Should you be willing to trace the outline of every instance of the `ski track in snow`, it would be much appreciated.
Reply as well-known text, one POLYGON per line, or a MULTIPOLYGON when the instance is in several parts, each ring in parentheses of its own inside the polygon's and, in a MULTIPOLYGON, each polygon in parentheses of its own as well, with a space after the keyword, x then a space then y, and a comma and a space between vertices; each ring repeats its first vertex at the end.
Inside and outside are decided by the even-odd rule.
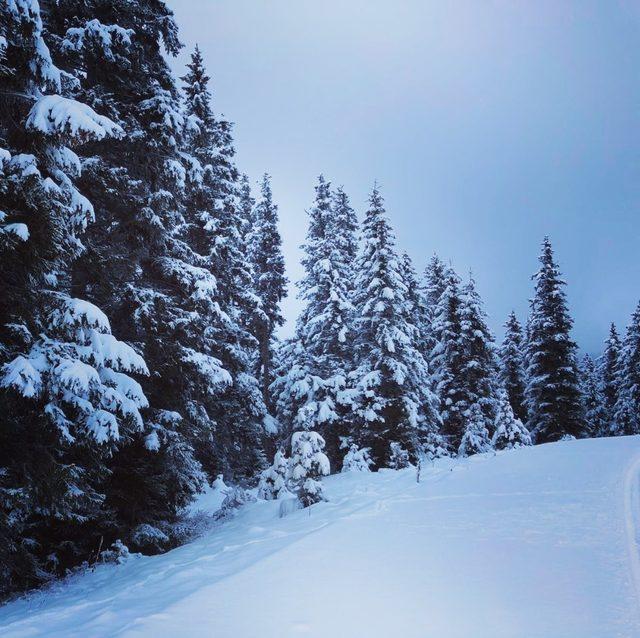
MULTIPOLYGON (((0 608, 0 636, 8 638, 138 638, 142 637, 281 638, 301 636, 343 638, 400 636, 407 638, 635 638, 640 637, 640 553, 638 547, 640 512, 640 436, 559 443, 458 461, 444 460, 423 471, 421 484, 416 484, 414 471, 337 475, 325 480, 330 501, 279 519, 277 501, 248 504, 232 519, 221 522, 195 541, 161 556, 132 558, 122 566, 104 565, 0 608)), ((201 501, 204 506, 217 506, 221 500, 209 492, 201 501)))

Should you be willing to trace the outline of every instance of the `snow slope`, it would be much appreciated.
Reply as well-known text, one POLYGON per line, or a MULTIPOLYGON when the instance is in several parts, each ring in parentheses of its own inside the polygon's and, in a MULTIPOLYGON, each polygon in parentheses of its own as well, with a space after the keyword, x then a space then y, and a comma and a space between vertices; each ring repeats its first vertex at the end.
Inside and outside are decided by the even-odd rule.
POLYGON ((639 436, 558 443, 458 461, 444 461, 425 471, 419 485, 413 471, 339 475, 325 480, 329 501, 279 519, 277 502, 258 502, 247 506, 235 516, 196 541, 159 557, 135 557, 122 566, 104 566, 44 593, 38 593, 0 608, 0 635, 6 638, 41 636, 56 638, 119 636, 138 637, 286 638, 296 636, 438 638, 569 638, 640 637, 640 562, 637 549, 640 457, 639 436))

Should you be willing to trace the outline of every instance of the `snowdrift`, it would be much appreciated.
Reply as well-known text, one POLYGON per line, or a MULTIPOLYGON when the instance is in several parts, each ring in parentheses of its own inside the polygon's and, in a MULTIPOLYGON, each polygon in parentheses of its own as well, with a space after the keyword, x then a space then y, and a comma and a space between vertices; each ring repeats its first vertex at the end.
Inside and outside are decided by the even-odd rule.
MULTIPOLYGON (((640 563, 637 549, 640 457, 640 436, 556 443, 456 461, 444 460, 423 471, 419 485, 413 470, 342 474, 325 479, 328 501, 279 519, 277 502, 258 501, 247 506, 196 541, 159 557, 134 557, 121 566, 108 565, 0 608, 0 635, 6 638, 45 636, 55 638, 124 636, 139 637, 285 638, 297 636, 439 638, 574 638, 640 637, 640 563)), ((204 503, 220 503, 210 493, 204 503)))

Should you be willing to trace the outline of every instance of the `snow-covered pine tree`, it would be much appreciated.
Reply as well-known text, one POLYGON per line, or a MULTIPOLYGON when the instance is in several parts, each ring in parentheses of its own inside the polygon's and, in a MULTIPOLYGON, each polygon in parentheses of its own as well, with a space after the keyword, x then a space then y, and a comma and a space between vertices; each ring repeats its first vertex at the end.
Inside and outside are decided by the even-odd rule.
POLYGON ((376 185, 372 192, 363 226, 363 249, 358 261, 355 294, 356 320, 355 326, 356 336, 355 344, 358 366, 353 374, 357 395, 354 405, 356 425, 353 434, 354 442, 361 447, 369 447, 376 468, 389 464, 392 443, 399 443, 414 459, 422 453, 426 435, 439 421, 428 386, 429 378, 427 364, 415 345, 418 335, 418 330, 407 315, 407 287, 403 279, 400 261, 395 251, 395 239, 385 211, 382 197, 376 185))
POLYGON ((359 225, 356 213, 351 206, 349 197, 344 190, 344 186, 339 186, 332 195, 333 226, 340 231, 335 239, 336 244, 339 248, 351 270, 347 274, 347 286, 349 291, 352 292, 355 281, 354 265, 358 255, 358 233, 359 225))
POLYGON ((284 323, 280 307, 282 300, 286 297, 288 281, 285 274, 285 266, 282 251, 282 242, 278 227, 278 207, 274 204, 269 174, 264 174, 261 185, 261 197, 253 212, 253 224, 247 238, 249 257, 253 271, 254 283, 253 289, 259 300, 263 314, 257 318, 254 327, 254 333, 259 343, 259 361, 258 378, 261 384, 264 401, 269 410, 274 410, 269 388, 273 380, 273 355, 275 330, 284 323))
POLYGON ((615 434, 622 435, 640 434, 640 302, 631 317, 631 321, 626 331, 620 355, 619 380, 619 393, 615 408, 614 416, 616 427, 615 434))
POLYGON ((464 431, 458 449, 458 456, 464 457, 489 451, 491 448, 491 443, 489 437, 489 433, 486 427, 486 417, 481 406, 474 402, 465 412, 465 420, 464 431))
POLYGON ((586 354, 582 360, 580 368, 580 374, 581 390, 586 428, 583 436, 599 436, 606 428, 606 413, 604 403, 604 398, 601 392, 600 383, 595 363, 590 355, 586 354))
POLYGON ((341 472, 370 472, 370 468, 373 463, 370 457, 368 448, 359 448, 353 443, 349 445, 349 449, 343 460, 342 468, 341 472))
POLYGON ((325 444, 324 440, 318 433, 313 431, 304 430, 295 432, 291 435, 291 444, 292 452, 290 462, 290 481, 291 491, 295 492, 304 508, 324 500, 321 477, 330 474, 330 463, 323 451, 325 444))
MULTIPOLYGON (((179 511, 201 484, 201 472, 193 457, 188 436, 194 425, 190 415, 177 413, 184 401, 180 392, 188 355, 180 339, 180 329, 192 307, 183 300, 198 288, 203 295, 207 289, 195 284, 201 271, 191 279, 189 290, 178 289, 176 273, 186 273, 192 265, 177 238, 177 228, 184 224, 186 173, 180 147, 184 121, 176 85, 162 51, 174 56, 180 48, 175 21, 163 1, 150 2, 60 3, 46 14, 54 59, 66 69, 78 68, 82 81, 77 97, 107 115, 124 129, 126 136, 116 143, 93 143, 83 146, 81 188, 95 204, 96 221, 87 229, 86 250, 72 272, 72 291, 76 297, 86 298, 107 311, 115 335, 133 346, 144 355, 152 375, 140 380, 151 405, 146 419, 156 434, 149 440, 141 433, 123 439, 109 462, 111 474, 105 488, 108 526, 102 531, 140 549, 158 549, 174 542, 170 528, 179 511)), ((221 378, 217 361, 194 356, 192 366, 210 367, 212 377, 221 378)))
POLYGON ((417 275, 412 260, 405 251, 400 258, 400 266, 403 280, 407 288, 406 297, 406 308, 407 316, 412 318, 413 323, 417 329, 417 336, 414 344, 424 357, 428 352, 429 348, 430 315, 427 302, 422 289, 418 281, 417 275))
POLYGON ((506 449, 511 449, 531 445, 532 443, 530 434, 520 419, 515 416, 510 402, 508 392, 504 389, 498 390, 498 398, 496 416, 494 424, 494 432, 491 441, 492 446, 497 450, 506 449))
POLYGON ((513 310, 504 325, 505 329, 504 338, 499 350, 499 383, 506 389, 512 409, 516 418, 524 422, 527 420, 524 394, 525 390, 525 374, 523 354, 525 345, 522 328, 513 310))
POLYGON ((188 65, 188 73, 184 76, 185 112, 186 126, 183 157, 188 169, 184 221, 172 233, 179 245, 179 250, 174 259, 167 264, 170 273, 189 295, 182 303, 190 311, 181 327, 180 339, 185 361, 193 365, 185 371, 185 382, 192 385, 183 395, 189 401, 183 410, 196 420, 203 414, 211 419, 213 440, 200 440, 198 447, 200 459, 212 478, 220 473, 233 477, 249 477, 263 464, 261 435, 266 411, 258 382, 252 374, 253 352, 257 351, 257 342, 248 329, 255 318, 263 316, 257 299, 254 294, 251 268, 245 257, 245 243, 243 238, 244 214, 236 198, 241 199, 237 172, 232 162, 234 151, 228 122, 216 118, 212 112, 209 82, 200 51, 197 46, 188 65), (216 367, 216 358, 225 377, 224 383, 212 383, 208 370, 216 367))
MULTIPOLYGON (((416 327, 414 345, 427 363, 430 356, 431 334, 431 320, 432 316, 423 290, 419 284, 416 272, 411 259, 406 252, 401 257, 400 268, 402 279, 406 287, 406 302, 405 311, 407 319, 416 327)), ((430 383, 420 390, 424 396, 423 411, 425 417, 422 436, 422 451, 430 460, 447 455, 447 443, 441 431, 442 423, 438 410, 439 403, 430 383)))
MULTIPOLYGON (((432 378, 436 367, 431 359, 432 354, 436 344, 434 331, 432 325, 440 296, 444 290, 447 270, 446 264, 434 253, 429 261, 419 284, 422 298, 424 302, 424 306, 422 312, 422 324, 423 322, 421 353, 427 362, 432 376, 432 378)), ((432 379, 432 385, 431 389, 435 392, 435 386, 432 379)))
POLYGON ((603 400, 604 418, 603 428, 598 434, 602 436, 609 436, 619 434, 615 418, 615 410, 620 392, 620 385, 621 381, 620 374, 621 352, 622 347, 616 327, 612 322, 610 328, 608 338, 606 339, 604 351, 598 362, 599 388, 603 400))
POLYGON ((103 490, 109 456, 121 441, 135 434, 145 439, 151 434, 139 411, 149 405, 141 387, 128 373, 149 374, 145 362, 135 350, 114 338, 106 315, 92 303, 70 296, 70 267, 84 249, 81 237, 94 218, 94 206, 77 188, 82 162, 74 151, 103 140, 123 137, 122 127, 72 97, 78 89, 78 68, 63 71, 53 63, 37 1, 20 1, 0 4, 0 25, 5 62, 2 66, 5 105, 0 120, 1 157, 0 226, 0 409, 3 416, 0 445, 0 594, 35 585, 86 559, 97 541, 96 528, 105 523, 103 490))
POLYGON ((423 291, 428 307, 435 309, 445 288, 448 272, 448 267, 435 253, 431 258, 425 270, 423 280, 423 291))
POLYGON ((430 361, 432 371, 431 380, 439 401, 440 411, 443 424, 442 429, 450 452, 457 453, 466 422, 464 411, 470 406, 464 399, 461 370, 463 359, 460 336, 461 332, 461 314, 462 298, 460 288, 460 279, 452 267, 448 267, 445 276, 445 284, 434 311, 431 327, 434 343, 430 361))
MULTIPOLYGON (((250 182, 248 175, 242 174, 240 178, 238 201, 238 206, 240 215, 241 223, 240 227, 241 231, 241 236, 244 243, 245 253, 248 254, 248 245, 247 240, 254 223, 253 218, 253 214, 255 203, 255 199, 252 194, 250 182)), ((252 270, 252 265, 249 260, 247 264, 252 270)))
POLYGON ((570 335, 573 322, 569 314, 564 289, 565 284, 556 265, 550 239, 545 237, 542 247, 542 252, 539 258, 541 266, 533 278, 535 282, 535 293, 531 303, 531 312, 527 345, 527 377, 526 400, 528 415, 527 427, 536 443, 555 441, 566 435, 580 437, 585 434, 585 425, 580 393, 575 344, 570 335))
POLYGON ((423 321, 425 325, 423 337, 423 344, 421 352, 427 361, 432 375, 434 372, 434 364, 431 358, 436 343, 435 336, 432 325, 440 297, 445 289, 446 281, 447 269, 446 265, 435 253, 431 258, 425 269, 421 285, 421 290, 425 305, 423 312, 423 321))
POLYGON ((475 281, 470 274, 469 280, 463 289, 460 311, 460 347, 461 359, 459 380, 463 391, 460 406, 462 410, 465 403, 469 406, 475 404, 479 406, 485 416, 485 427, 492 435, 497 406, 496 379, 498 366, 495 354, 494 339, 486 323, 486 315, 482 306, 482 301, 476 289, 475 281))
POLYGON ((302 261, 306 276, 299 282, 300 298, 306 303, 298 322, 297 333, 311 353, 321 370, 331 373, 334 366, 341 363, 348 355, 350 349, 347 342, 352 307, 349 298, 349 291, 352 265, 349 261, 353 238, 342 226, 348 213, 343 207, 339 219, 332 205, 330 184, 320 175, 316 189, 315 203, 309 213, 309 226, 306 243, 303 247, 305 254, 302 261))
POLYGON ((303 427, 320 433, 327 443, 329 459, 337 465, 341 438, 348 435, 348 409, 338 403, 343 394, 352 359, 350 344, 352 312, 349 287, 352 265, 349 260, 350 243, 348 233, 343 235, 344 210, 338 220, 332 204, 330 182, 319 176, 314 205, 309 211, 309 225, 306 241, 303 247, 305 254, 303 260, 305 275, 299 283, 299 297, 305 304, 296 324, 295 345, 289 349, 293 359, 287 362, 287 368, 273 385, 279 392, 278 400, 280 421, 289 431, 303 427))
POLYGON ((260 477, 260 481, 258 487, 258 497, 267 500, 276 500, 284 498, 290 494, 287 488, 288 470, 288 461, 283 450, 277 450, 273 463, 270 467, 263 471, 260 477))

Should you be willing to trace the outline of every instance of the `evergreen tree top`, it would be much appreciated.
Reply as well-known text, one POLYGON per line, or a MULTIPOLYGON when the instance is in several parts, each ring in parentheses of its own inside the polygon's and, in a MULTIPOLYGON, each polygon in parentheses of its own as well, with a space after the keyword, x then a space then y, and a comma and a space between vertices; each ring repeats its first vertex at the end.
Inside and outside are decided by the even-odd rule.
POLYGON ((424 272, 424 292, 428 303, 431 308, 435 307, 444 289, 447 272, 447 266, 434 252, 424 272))
POLYGON ((197 43, 189 61, 187 64, 188 72, 181 78, 184 84, 185 102, 189 115, 194 116, 198 124, 207 128, 212 128, 214 121, 213 113, 211 107, 212 95, 209 88, 210 77, 207 74, 204 65, 204 61, 197 43))
POLYGON ((252 219, 253 227, 247 238, 250 257, 253 266, 256 292, 262 301, 264 311, 272 326, 284 324, 284 319, 279 308, 280 301, 287 295, 287 285, 288 281, 285 275, 285 266, 281 248, 282 244, 281 236, 278 227, 278 208, 273 199, 270 177, 266 172, 263 176, 260 189, 261 197, 254 209, 252 219))
POLYGON ((334 230, 331 232, 336 232, 335 242, 344 252, 352 262, 356 259, 358 250, 358 220, 355 212, 351 206, 349 197, 344 190, 343 186, 339 186, 333 194, 332 203, 333 213, 333 222, 334 230))
POLYGON ((545 333, 554 332, 557 338, 569 338, 568 334, 573 325, 573 321, 568 311, 564 289, 566 283, 562 278, 557 264, 555 260, 552 246, 548 236, 543 241, 542 250, 539 260, 541 265, 539 269, 533 276, 535 283, 535 295, 531 304, 532 312, 530 328, 532 332, 531 337, 535 339, 539 332, 545 333))

